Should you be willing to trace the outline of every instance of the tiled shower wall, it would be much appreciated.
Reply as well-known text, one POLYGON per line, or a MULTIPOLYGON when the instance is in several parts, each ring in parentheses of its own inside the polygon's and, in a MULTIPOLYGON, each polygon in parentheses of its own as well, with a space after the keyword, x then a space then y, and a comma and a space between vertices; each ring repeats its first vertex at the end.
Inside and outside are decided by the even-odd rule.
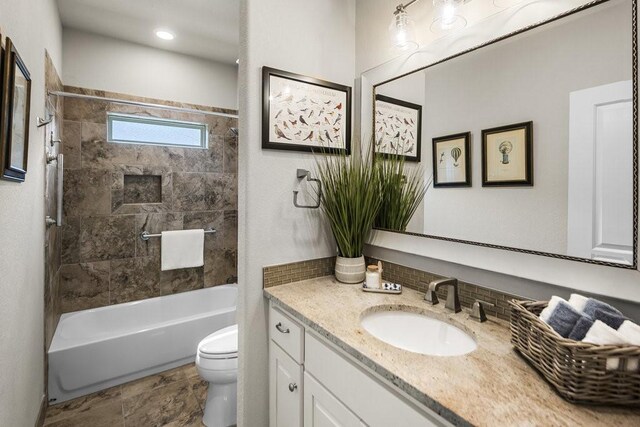
MULTIPOLYGON (((59 301, 59 275, 61 264, 61 230, 56 226, 48 226, 45 232, 45 288, 44 293, 45 323, 44 327, 45 333, 45 355, 51 343, 61 313, 59 301)), ((44 144, 46 152, 53 156, 59 153, 60 148, 57 143, 51 144, 51 140, 58 141, 62 128, 63 102, 62 98, 48 96, 46 102, 47 114, 52 114, 54 119, 45 129, 45 139, 44 144)), ((46 215, 56 219, 57 203, 57 162, 45 164, 45 201, 46 215)), ((45 91, 57 91, 63 88, 61 80, 47 52, 45 50, 45 91)))
MULTIPOLYGON (((65 224, 63 228, 60 279, 60 301, 62 313, 172 294, 236 281, 237 235, 237 138, 229 129, 237 127, 237 119, 210 115, 128 105, 96 100, 65 98, 63 146, 65 158, 64 207, 65 224), (209 149, 165 147, 107 142, 106 114, 114 112, 206 123, 209 131, 209 149), (145 242, 139 238, 140 232, 159 233, 165 230, 192 229, 214 227, 218 233, 205 236, 205 267, 160 272, 160 239, 156 238, 145 242)), ((64 87, 69 92, 236 114, 235 111, 176 103, 71 87, 64 87)))

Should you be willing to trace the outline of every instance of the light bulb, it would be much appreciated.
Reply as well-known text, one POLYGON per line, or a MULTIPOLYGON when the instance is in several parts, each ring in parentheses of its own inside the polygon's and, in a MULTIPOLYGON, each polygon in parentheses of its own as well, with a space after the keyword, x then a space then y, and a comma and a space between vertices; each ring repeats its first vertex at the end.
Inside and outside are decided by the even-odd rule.
POLYGON ((159 29, 155 31, 155 35, 159 38, 165 40, 172 40, 175 38, 174 34, 169 31, 161 29, 159 29))
POLYGON ((459 6, 467 2, 469 0, 433 0, 435 11, 433 22, 431 26, 431 31, 437 34, 440 33, 453 30, 457 30, 465 27, 467 23, 466 19, 459 14, 459 6))
POLYGON ((418 43, 415 40, 414 24, 404 9, 398 8, 394 13, 389 29, 389 34, 393 45, 397 48, 404 50, 417 47, 418 43))

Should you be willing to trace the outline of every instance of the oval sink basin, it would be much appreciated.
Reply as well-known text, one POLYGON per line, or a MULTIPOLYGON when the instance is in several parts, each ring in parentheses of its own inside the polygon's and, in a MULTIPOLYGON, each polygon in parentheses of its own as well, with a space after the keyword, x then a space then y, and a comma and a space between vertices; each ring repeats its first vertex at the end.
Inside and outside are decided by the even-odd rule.
POLYGON ((361 319, 361 326, 373 336, 388 344, 401 349, 421 354, 437 356, 454 356, 463 355, 474 351, 477 347, 476 340, 460 329, 448 323, 420 314, 402 311, 384 311, 367 314, 361 319))

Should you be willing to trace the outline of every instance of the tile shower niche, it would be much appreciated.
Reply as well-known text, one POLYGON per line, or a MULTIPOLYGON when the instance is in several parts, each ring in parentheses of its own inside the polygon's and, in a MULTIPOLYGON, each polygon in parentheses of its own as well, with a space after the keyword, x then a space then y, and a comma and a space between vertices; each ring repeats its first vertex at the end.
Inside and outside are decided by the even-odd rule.
POLYGON ((129 204, 162 203, 162 175, 124 175, 124 179, 123 204, 129 204))

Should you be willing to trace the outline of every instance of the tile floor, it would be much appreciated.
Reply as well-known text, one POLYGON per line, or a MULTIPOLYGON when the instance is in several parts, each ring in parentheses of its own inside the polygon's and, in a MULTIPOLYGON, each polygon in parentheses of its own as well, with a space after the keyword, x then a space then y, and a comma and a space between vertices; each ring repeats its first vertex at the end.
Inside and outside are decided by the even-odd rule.
POLYGON ((181 427, 202 426, 202 415, 206 398, 207 383, 200 379, 194 364, 190 364, 108 389, 47 408, 44 426, 49 427, 78 427, 82 426, 99 427, 141 427, 154 426, 181 427))

